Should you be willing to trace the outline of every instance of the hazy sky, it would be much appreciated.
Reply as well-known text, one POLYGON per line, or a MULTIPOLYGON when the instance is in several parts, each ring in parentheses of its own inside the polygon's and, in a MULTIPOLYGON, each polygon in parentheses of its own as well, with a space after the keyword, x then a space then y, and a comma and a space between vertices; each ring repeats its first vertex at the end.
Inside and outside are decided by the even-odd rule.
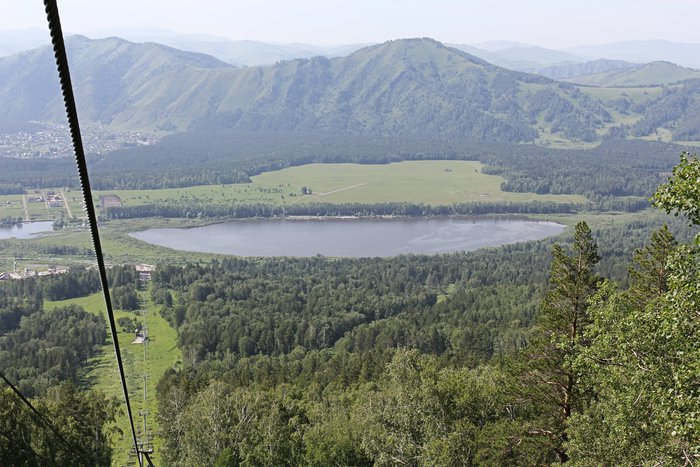
MULTIPOLYGON (((279 42, 301 42, 321 44, 376 42, 399 38, 425 36, 452 43, 475 43, 488 40, 509 40, 557 48, 586 44, 598 44, 626 40, 655 39, 700 43, 700 29, 697 24, 700 14, 700 0, 385 0, 117 0, 59 0, 59 7, 65 31, 86 34, 102 28, 127 27, 150 27, 168 29, 186 33, 208 33, 231 38, 279 42)), ((42 1, 36 0, 2 0, 1 29, 20 29, 45 26, 42 1)))

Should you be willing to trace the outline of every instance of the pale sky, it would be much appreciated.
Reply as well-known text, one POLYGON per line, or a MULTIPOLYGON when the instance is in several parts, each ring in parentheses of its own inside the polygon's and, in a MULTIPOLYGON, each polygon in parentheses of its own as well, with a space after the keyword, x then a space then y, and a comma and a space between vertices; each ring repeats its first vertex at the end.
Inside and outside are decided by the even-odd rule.
MULTIPOLYGON (((245 39, 284 43, 301 42, 317 44, 368 43, 408 37, 431 37, 443 42, 471 44, 489 40, 508 40, 556 48, 631 40, 662 39, 679 42, 700 43, 700 0, 376 0, 117 0, 58 0, 59 8, 65 32, 87 34, 103 28, 128 27, 149 27, 167 29, 185 33, 207 33, 234 39, 245 39)), ((1 30, 46 27, 42 1, 37 0, 2 0, 1 30)))

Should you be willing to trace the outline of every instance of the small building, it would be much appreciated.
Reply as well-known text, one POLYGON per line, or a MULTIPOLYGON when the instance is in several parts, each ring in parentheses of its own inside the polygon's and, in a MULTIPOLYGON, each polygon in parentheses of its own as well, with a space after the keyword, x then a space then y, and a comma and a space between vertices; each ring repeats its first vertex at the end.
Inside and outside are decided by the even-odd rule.
POLYGON ((136 264, 135 268, 139 275, 139 279, 143 282, 145 282, 151 279, 151 273, 155 270, 155 266, 146 264, 136 264))
POLYGON ((147 340, 147 336, 146 336, 144 331, 136 328, 135 333, 135 337, 134 341, 130 342, 133 344, 142 344, 147 340))

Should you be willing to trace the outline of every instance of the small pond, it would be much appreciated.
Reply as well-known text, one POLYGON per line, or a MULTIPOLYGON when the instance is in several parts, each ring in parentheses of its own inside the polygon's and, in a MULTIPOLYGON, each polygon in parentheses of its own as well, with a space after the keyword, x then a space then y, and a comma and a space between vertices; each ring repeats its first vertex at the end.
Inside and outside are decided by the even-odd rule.
POLYGON ((14 226, 0 226, 0 240, 3 239, 15 238, 20 239, 28 239, 33 238, 37 234, 45 232, 51 232, 53 229, 53 222, 49 221, 44 221, 42 222, 31 222, 13 225, 14 226))

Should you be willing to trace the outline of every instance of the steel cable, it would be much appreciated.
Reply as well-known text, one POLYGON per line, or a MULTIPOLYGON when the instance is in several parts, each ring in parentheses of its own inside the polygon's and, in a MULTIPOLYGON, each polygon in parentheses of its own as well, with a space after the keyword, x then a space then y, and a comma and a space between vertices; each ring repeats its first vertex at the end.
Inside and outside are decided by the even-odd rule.
POLYGON ((143 465, 138 446, 134 421, 133 419, 121 353, 119 345, 113 309, 110 296, 105 267, 99 235, 96 213, 90 187, 89 178, 71 80, 65 46, 57 4, 56 0, 44 0, 45 9, 51 36, 56 63, 74 150, 74 154, 85 204, 84 208, 88 218, 94 250, 96 257, 105 304, 125 402, 129 419, 134 448, 141 466, 143 465))

